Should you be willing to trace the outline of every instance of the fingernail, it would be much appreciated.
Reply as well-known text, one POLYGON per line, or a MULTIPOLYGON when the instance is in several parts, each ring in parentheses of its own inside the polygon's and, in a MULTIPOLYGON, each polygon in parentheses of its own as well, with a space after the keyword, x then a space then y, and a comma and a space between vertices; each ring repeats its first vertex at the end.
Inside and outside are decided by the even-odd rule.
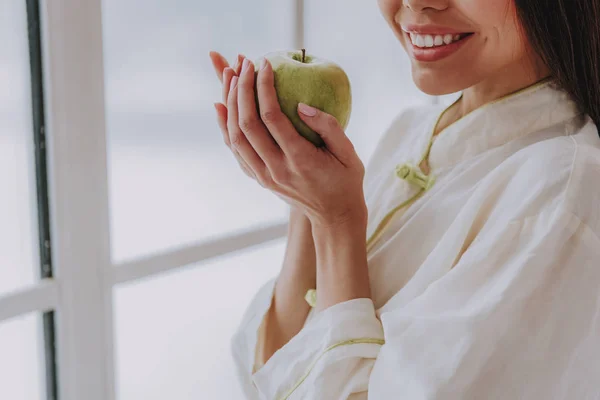
POLYGON ((242 65, 242 73, 245 72, 249 65, 249 60, 246 58, 245 58, 242 65))
POLYGON ((232 79, 230 89, 230 93, 234 90, 237 84, 238 78, 238 76, 234 76, 232 79))
POLYGON ((303 103, 299 103, 298 107, 298 111, 304 115, 312 117, 316 115, 318 110, 317 109, 307 105, 303 103))
POLYGON ((236 62, 233 67, 233 70, 236 71, 239 65, 240 61, 240 57, 238 54, 236 61, 236 62))
POLYGON ((261 70, 265 69, 266 65, 267 65, 266 60, 266 58, 262 58, 260 62, 260 68, 261 70))

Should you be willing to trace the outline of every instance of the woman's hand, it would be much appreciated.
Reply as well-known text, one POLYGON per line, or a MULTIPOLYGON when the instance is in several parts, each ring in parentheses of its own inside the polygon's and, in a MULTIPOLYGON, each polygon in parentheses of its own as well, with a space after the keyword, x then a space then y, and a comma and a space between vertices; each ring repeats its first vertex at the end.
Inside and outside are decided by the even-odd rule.
MULTIPOLYGON (((227 108, 226 107, 232 79, 235 76, 239 76, 242 66, 243 61, 246 57, 240 54, 236 57, 236 62, 233 67, 229 67, 229 64, 225 58, 218 52, 210 52, 210 56, 212 63, 218 78, 222 83, 223 93, 222 92, 223 103, 215 103, 215 107, 218 115, 223 114, 225 115, 225 122, 221 128, 222 129, 226 129, 227 108)), ((229 147, 241 168, 244 173, 249 177, 256 180, 256 177, 249 167, 234 148, 232 148, 228 135, 224 135, 225 144, 229 147)), ((286 201, 280 194, 275 194, 279 197, 286 201)), ((221 119, 218 119, 219 124, 222 124, 221 119)), ((295 207, 292 207, 292 211, 295 211, 295 207)))
MULTIPOLYGON (((239 54, 233 67, 230 67, 226 59, 219 52, 210 52, 210 57, 214 68, 218 78, 222 83, 222 99, 223 103, 215 103, 217 114, 223 113, 223 104, 227 104, 230 86, 233 76, 239 76, 245 56, 239 54)), ((231 149, 234 156, 235 157, 244 173, 251 178, 256 179, 249 167, 240 156, 235 149, 231 148, 229 137, 224 137, 226 145, 231 149)), ((226 107, 224 112, 227 113, 226 107)))
POLYGON ((366 208, 363 191, 364 167, 353 146, 334 117, 311 107, 300 105, 298 111, 302 120, 323 137, 325 148, 318 148, 299 134, 280 108, 274 86, 274 75, 270 64, 266 59, 261 63, 262 67, 257 76, 257 85, 260 116, 257 111, 254 92, 254 64, 245 59, 240 75, 231 77, 231 86, 226 98, 226 104, 216 104, 219 123, 226 142, 260 184, 279 195, 293 207, 298 207, 304 211, 313 224, 331 225, 344 224, 349 220, 366 220, 366 208))

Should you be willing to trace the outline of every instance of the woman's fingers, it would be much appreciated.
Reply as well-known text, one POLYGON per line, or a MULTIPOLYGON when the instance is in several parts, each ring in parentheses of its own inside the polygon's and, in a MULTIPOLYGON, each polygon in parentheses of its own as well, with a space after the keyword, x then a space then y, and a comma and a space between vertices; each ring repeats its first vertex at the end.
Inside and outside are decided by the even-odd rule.
POLYGON ((239 76, 241 71, 244 56, 238 54, 238 58, 233 68, 229 67, 225 68, 223 72, 223 103, 226 104, 228 103, 228 95, 229 97, 231 79, 235 76, 239 76))
MULTIPOLYGON (((227 108, 224 104, 218 103, 214 104, 217 114, 217 120, 222 133, 225 144, 230 148, 230 143, 229 136, 227 128, 227 117, 228 112, 227 108)), ((239 156, 239 155, 233 152, 234 156, 238 162, 240 166, 246 175, 254 179, 257 179, 246 163, 239 156)))
POLYGON ((258 100, 260 104, 261 119, 273 136, 278 145, 286 154, 291 156, 295 153, 310 150, 310 142, 300 136, 288 118, 282 111, 278 101, 277 94, 274 85, 274 76, 271 64, 268 60, 263 58, 257 78, 257 82, 258 100))
MULTIPOLYGON (((239 54, 237 60, 233 67, 225 66, 221 72, 220 79, 222 83, 222 100, 225 105, 228 103, 228 96, 230 89, 230 84, 233 76, 238 76, 241 71, 242 64, 244 56, 239 54)), ((217 53, 211 51, 211 59, 214 57, 213 64, 216 71, 219 67, 217 64, 221 62, 227 63, 221 55, 217 53), (217 55, 212 56, 213 53, 217 55), (214 61, 219 60, 221 61, 214 61)))
POLYGON ((228 111, 227 122, 227 129, 229 134, 231 149, 237 152, 248 165, 256 177, 258 182, 263 186, 270 184, 270 176, 265 164, 248 141, 248 140, 240 128, 239 124, 238 107, 238 78, 236 75, 232 80, 227 107, 228 111))
POLYGON ((250 144, 239 127, 237 88, 236 89, 238 78, 240 74, 245 56, 239 53, 232 68, 225 58, 218 52, 211 51, 209 55, 216 73, 223 86, 222 96, 223 100, 223 104, 215 103, 215 107, 217 114, 218 123, 222 132, 224 141, 231 150, 236 158, 242 169, 248 176, 258 181, 264 186, 267 180, 266 178, 268 171, 265 164, 250 144), (236 97, 234 101, 230 100, 231 93, 236 93, 236 97), (259 171, 260 177, 259 179, 253 169, 255 168, 259 171))
POLYGON ((325 143, 327 150, 345 166, 350 166, 359 160, 356 154, 354 146, 343 130, 338 121, 335 117, 320 110, 302 103, 298 104, 298 114, 303 121, 312 129, 319 134, 325 143))
POLYGON ((227 61, 220 53, 214 51, 210 51, 212 52, 209 52, 209 57, 210 57, 217 76, 220 81, 223 82, 223 72, 225 68, 229 67, 229 65, 227 61))
POLYGON ((238 82, 237 90, 239 117, 239 125, 246 138, 256 152, 272 172, 281 167, 279 164, 283 155, 281 151, 260 118, 257 109, 255 97, 254 82, 254 65, 246 58, 238 82))
POLYGON ((236 73, 234 74, 239 76, 241 69, 243 60, 245 56, 239 53, 237 57, 233 67, 230 67, 228 61, 219 53, 212 50, 209 54, 216 74, 219 80, 223 83, 224 74, 224 70, 229 67, 236 73))
POLYGON ((233 69, 229 67, 226 67, 223 72, 223 83, 222 92, 223 104, 227 104, 231 81, 235 74, 233 69))
POLYGON ((238 54, 235 65, 234 65, 233 69, 235 73, 236 77, 240 75, 244 59, 247 58, 243 55, 242 54, 238 54))

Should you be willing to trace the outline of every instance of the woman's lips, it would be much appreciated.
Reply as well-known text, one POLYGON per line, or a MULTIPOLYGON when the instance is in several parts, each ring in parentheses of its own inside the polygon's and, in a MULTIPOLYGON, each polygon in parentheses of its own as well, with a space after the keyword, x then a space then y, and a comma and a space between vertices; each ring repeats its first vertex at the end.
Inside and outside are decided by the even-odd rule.
POLYGON ((433 62, 441 60, 448 57, 456 52, 474 36, 472 33, 452 34, 455 37, 460 34, 459 40, 453 40, 451 43, 447 44, 448 40, 444 41, 440 46, 440 41, 445 35, 447 40, 449 35, 450 34, 424 35, 421 33, 412 32, 413 39, 411 38, 411 33, 403 31, 408 44, 409 55, 418 61, 427 62, 433 62), (433 47, 425 47, 432 45, 432 40, 436 41, 433 47), (412 43, 414 39, 419 45, 412 43))

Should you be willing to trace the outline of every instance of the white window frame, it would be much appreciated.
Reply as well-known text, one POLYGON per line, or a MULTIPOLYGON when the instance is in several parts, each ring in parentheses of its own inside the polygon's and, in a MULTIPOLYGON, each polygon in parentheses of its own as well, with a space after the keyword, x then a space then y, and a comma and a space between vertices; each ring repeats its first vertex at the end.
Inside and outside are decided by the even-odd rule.
MULTIPOLYGON (((41 13, 44 92, 46 124, 52 260, 54 276, 0 297, 0 322, 28 313, 55 310, 58 377, 58 392, 60 400, 115 400, 113 306, 112 290, 115 285, 148 277, 285 237, 287 233, 287 222, 248 231, 116 265, 111 264, 109 228, 109 208, 105 119, 101 0, 39 0, 41 13)), ((293 48, 302 48, 304 35, 304 0, 295 0, 295 16, 293 48)))

